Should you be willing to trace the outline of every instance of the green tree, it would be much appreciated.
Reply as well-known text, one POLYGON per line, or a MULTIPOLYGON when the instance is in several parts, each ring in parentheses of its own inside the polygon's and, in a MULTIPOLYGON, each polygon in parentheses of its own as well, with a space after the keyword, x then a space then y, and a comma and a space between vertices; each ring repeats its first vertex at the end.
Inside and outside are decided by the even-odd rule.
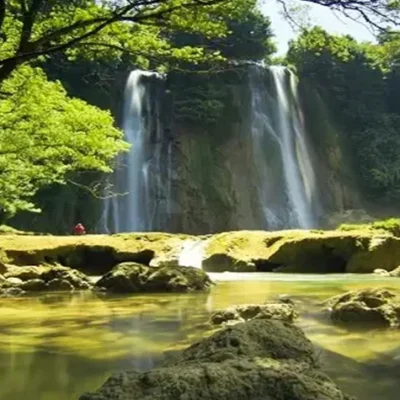
POLYGON ((208 37, 222 36, 228 32, 224 18, 234 18, 255 4, 256 0, 125 0, 107 1, 85 0, 0 0, 0 82, 4 81, 19 65, 36 60, 42 56, 48 56, 56 52, 64 52, 73 57, 82 52, 89 56, 98 57, 99 53, 115 58, 121 57, 126 52, 135 58, 137 64, 147 67, 152 59, 163 60, 186 59, 192 62, 207 56, 205 49, 186 46, 174 47, 170 40, 172 33, 178 30, 190 33, 199 33, 208 37))
POLYGON ((41 69, 24 66, 15 71, 10 78, 3 83, 3 90, 10 94, 0 102, 0 215, 9 217, 21 210, 38 211, 32 201, 33 196, 41 188, 53 183, 65 184, 70 173, 79 170, 111 172, 110 163, 119 152, 126 150, 127 146, 122 139, 122 133, 113 126, 113 119, 110 114, 80 100, 69 98, 59 82, 48 82, 41 69))

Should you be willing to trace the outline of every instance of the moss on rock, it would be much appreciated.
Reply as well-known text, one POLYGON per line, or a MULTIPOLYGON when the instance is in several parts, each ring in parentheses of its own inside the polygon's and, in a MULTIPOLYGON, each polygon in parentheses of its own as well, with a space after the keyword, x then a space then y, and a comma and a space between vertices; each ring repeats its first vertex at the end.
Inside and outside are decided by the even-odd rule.
POLYGON ((105 289, 110 292, 125 293, 150 292, 184 292, 206 290, 212 285, 212 282, 206 273, 199 269, 188 267, 166 267, 154 268, 135 263, 127 262, 118 265, 105 275, 96 283, 96 287, 105 289))
POLYGON ((354 291, 339 295, 327 301, 331 318, 334 323, 351 328, 364 329, 387 328, 400 328, 400 299, 392 292, 386 289, 378 288, 376 289, 365 289, 354 291))
POLYGON ((230 307, 224 310, 217 311, 212 315, 210 320, 213 325, 219 325, 227 323, 230 324, 256 319, 271 319, 289 322, 293 322, 298 316, 293 304, 289 302, 269 302, 271 303, 257 304, 248 304, 230 307))
POLYGON ((278 400, 345 400, 350 398, 343 394, 331 380, 318 369, 318 361, 311 342, 305 338, 303 332, 292 324, 283 323, 279 321, 255 320, 229 327, 191 346, 179 354, 168 359, 163 366, 144 373, 129 371, 113 375, 97 392, 81 396, 79 400, 175 400, 179 399, 192 400, 204 399, 211 400, 258 400, 263 399, 278 400))

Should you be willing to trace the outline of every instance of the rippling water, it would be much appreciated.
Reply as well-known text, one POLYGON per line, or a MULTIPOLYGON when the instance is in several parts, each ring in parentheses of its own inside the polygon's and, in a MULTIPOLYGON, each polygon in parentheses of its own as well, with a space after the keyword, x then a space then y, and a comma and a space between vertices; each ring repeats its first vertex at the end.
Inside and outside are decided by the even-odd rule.
POLYGON ((206 332, 205 324, 212 310, 242 303, 257 303, 276 298, 279 294, 288 294, 298 302, 302 317, 298 323, 321 351, 321 357, 330 376, 336 380, 343 389, 363 400, 398 400, 400 387, 400 332, 379 331, 366 334, 350 333, 331 325, 329 321, 320 311, 320 301, 338 293, 355 288, 383 286, 400 291, 400 279, 383 279, 370 276, 347 275, 235 274, 211 274, 219 283, 209 294, 175 295, 155 295, 101 298, 89 293, 70 295, 52 295, 15 299, 0 299, 0 399, 15 400, 75 400, 85 391, 97 389, 112 372, 133 367, 147 369, 153 366, 165 351, 180 348, 202 337, 206 332))

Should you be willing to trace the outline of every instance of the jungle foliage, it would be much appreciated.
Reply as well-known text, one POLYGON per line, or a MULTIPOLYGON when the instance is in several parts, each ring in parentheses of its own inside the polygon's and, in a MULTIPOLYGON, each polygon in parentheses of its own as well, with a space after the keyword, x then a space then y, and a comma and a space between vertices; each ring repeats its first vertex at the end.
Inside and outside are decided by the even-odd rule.
POLYGON ((287 62, 296 68, 300 76, 318 87, 322 98, 327 102, 334 120, 339 123, 340 127, 350 142, 365 193, 372 198, 398 199, 400 195, 400 133, 400 101, 396 93, 400 86, 400 42, 398 33, 394 32, 382 34, 378 44, 359 43, 349 36, 338 36, 329 34, 321 28, 316 27, 303 32, 290 46, 287 56, 287 62))

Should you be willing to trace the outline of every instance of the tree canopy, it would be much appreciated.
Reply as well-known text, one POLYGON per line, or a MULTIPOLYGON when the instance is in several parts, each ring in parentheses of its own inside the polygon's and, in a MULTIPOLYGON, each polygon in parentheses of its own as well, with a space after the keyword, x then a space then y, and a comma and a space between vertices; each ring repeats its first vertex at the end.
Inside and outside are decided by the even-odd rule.
POLYGON ((69 173, 73 171, 86 170, 110 171, 110 161, 120 152, 128 148, 122 140, 122 133, 113 126, 113 119, 110 114, 80 100, 69 98, 59 82, 48 82, 42 70, 24 66, 3 84, 3 90, 12 93, 0 102, 0 211, 2 215, 10 216, 21 210, 36 211, 31 197, 42 187, 52 183, 65 183, 69 173))
POLYGON ((227 33, 226 18, 234 18, 255 5, 256 0, 125 0, 107 1, 85 0, 1 0, 0 5, 0 82, 5 79, 20 65, 57 52, 66 52, 69 57, 73 57, 80 52, 84 52, 86 57, 97 57, 100 51, 115 59, 126 53, 135 58, 137 64, 146 67, 154 57, 159 60, 184 58, 194 63, 198 58, 210 56, 204 48, 187 46, 175 47, 169 38, 177 31, 192 33, 199 33, 208 37, 222 36, 227 33))

